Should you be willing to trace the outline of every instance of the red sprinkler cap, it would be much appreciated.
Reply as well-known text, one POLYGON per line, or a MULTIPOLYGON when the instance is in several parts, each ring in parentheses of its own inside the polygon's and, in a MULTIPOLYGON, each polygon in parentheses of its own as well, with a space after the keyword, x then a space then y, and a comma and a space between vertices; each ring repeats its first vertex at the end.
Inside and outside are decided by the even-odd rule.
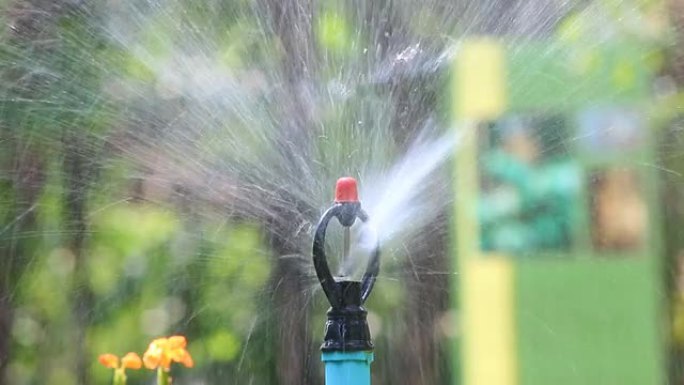
POLYGON ((335 192, 335 202, 341 203, 344 202, 358 202, 358 195, 357 182, 354 178, 350 177, 342 177, 337 180, 335 192))

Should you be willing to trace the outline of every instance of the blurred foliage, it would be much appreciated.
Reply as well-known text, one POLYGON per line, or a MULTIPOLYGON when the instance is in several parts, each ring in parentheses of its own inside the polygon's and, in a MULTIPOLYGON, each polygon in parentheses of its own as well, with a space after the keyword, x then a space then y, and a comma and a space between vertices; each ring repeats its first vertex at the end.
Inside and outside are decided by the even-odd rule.
MULTIPOLYGON (((179 253, 180 249, 176 242, 189 236, 182 229, 182 220, 173 212, 145 203, 123 203, 99 210, 92 217, 92 235, 88 244, 89 255, 88 264, 90 283, 96 298, 96 308, 92 309, 95 319, 88 333, 88 340, 93 352, 111 352, 143 351, 146 341, 172 330, 189 330, 190 349, 201 369, 208 369, 211 362, 229 367, 234 366, 243 349, 242 345, 259 318, 257 294, 262 290, 270 273, 269 255, 262 249, 259 229, 247 224, 236 224, 218 234, 225 243, 200 242, 218 246, 204 249, 200 258, 191 259, 179 253)), ((57 384, 64 383, 66 374, 57 375, 51 371, 33 372, 29 367, 67 368, 68 347, 71 343, 68 337, 70 317, 69 304, 70 296, 69 278, 73 271, 73 255, 65 248, 47 243, 40 253, 45 256, 34 261, 21 286, 21 300, 15 327, 16 350, 13 369, 18 383, 26 381, 57 384)), ((41 215, 48 223, 57 212, 54 208, 55 193, 47 189, 41 204, 41 215)), ((96 383, 107 383, 111 374, 92 361, 96 383)), ((59 230, 46 228, 39 231, 47 238, 59 230)), ((130 372, 132 380, 141 377, 140 373, 130 372)))
POLYGON ((348 23, 345 19, 343 15, 331 12, 325 12, 320 17, 316 25, 319 43, 324 50, 333 54, 342 55, 351 49, 354 41, 354 37, 348 23))

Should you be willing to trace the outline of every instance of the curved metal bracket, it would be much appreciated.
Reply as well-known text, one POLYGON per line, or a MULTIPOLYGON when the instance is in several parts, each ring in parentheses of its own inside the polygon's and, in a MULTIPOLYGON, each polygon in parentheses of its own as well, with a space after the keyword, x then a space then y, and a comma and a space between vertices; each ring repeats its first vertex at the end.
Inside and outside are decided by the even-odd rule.
MULTIPOLYGON (((314 266, 317 276, 330 303, 333 308, 338 308, 343 306, 343 294, 332 275, 328 266, 325 250, 325 241, 326 231, 330 221, 334 217, 338 218, 341 224, 346 227, 350 227, 358 217, 362 222, 368 222, 368 215, 361 208, 359 202, 337 202, 324 213, 319 222, 315 231, 312 251, 314 266)), ((380 252, 379 245, 377 244, 372 252, 362 279, 360 305, 366 301, 372 290, 379 272, 380 262, 379 263, 380 252)))

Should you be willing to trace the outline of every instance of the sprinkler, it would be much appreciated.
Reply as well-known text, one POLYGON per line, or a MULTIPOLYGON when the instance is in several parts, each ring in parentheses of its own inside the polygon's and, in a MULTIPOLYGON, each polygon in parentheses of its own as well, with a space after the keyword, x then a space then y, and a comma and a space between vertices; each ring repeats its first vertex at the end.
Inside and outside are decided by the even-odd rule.
POLYGON ((343 258, 348 258, 351 240, 350 229, 357 219, 367 223, 369 217, 362 208, 358 198, 357 184, 355 179, 348 177, 338 179, 336 186, 334 204, 323 214, 316 228, 313 244, 313 260, 318 279, 331 306, 327 313, 324 342, 321 347, 322 353, 322 360, 325 364, 326 385, 370 385, 370 365, 373 360, 373 346, 366 317, 367 313, 363 305, 372 291, 379 269, 379 246, 376 244, 371 254, 364 274, 360 282, 346 277, 333 277, 328 266, 325 251, 325 241, 326 231, 331 219, 335 217, 344 228, 344 243, 343 258))

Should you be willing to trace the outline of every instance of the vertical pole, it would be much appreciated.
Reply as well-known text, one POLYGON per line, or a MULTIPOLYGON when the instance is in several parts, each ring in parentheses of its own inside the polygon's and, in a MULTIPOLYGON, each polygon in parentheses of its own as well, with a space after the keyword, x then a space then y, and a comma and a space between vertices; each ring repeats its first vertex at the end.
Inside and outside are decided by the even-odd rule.
POLYGON ((480 227, 477 209, 479 198, 478 147, 478 132, 482 123, 499 117, 505 108, 506 94, 505 58, 502 46, 489 38, 466 41, 459 49, 454 68, 452 90, 454 121, 455 129, 461 132, 461 144, 455 158, 454 176, 456 197, 455 212, 455 244, 456 264, 460 278, 456 290, 459 294, 457 305, 461 319, 462 338, 457 348, 461 353, 463 373, 461 381, 454 382, 469 385, 515 385, 517 381, 517 364, 515 360, 513 285, 513 270, 510 258, 482 255, 480 244, 480 227))
POLYGON ((322 355, 322 360, 325 364, 325 381, 326 385, 371 385, 370 366, 374 358, 373 352, 367 351, 358 351, 356 352, 324 352, 322 355))

